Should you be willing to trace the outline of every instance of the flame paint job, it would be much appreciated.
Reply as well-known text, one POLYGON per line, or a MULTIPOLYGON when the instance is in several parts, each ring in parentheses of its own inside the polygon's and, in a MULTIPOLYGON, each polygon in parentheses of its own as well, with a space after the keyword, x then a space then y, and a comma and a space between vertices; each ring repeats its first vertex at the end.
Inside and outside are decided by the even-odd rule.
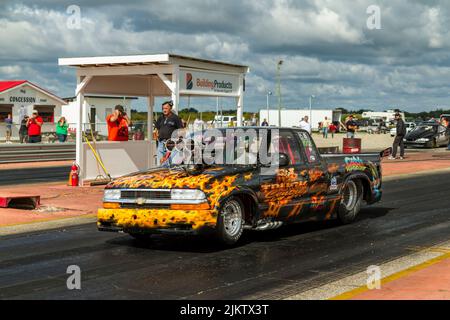
POLYGON ((361 179, 369 189, 365 190, 364 199, 369 203, 373 203, 381 199, 381 172, 379 155, 372 154, 348 157, 344 155, 322 156, 319 162, 312 165, 305 163, 280 169, 268 176, 261 175, 261 168, 253 166, 207 166, 189 172, 180 168, 174 169, 160 168, 133 174, 114 180, 106 188, 129 189, 199 189, 205 193, 209 209, 187 210, 154 209, 141 207, 116 209, 98 209, 98 226, 111 225, 126 229, 152 230, 170 228, 181 225, 187 225, 193 230, 198 230, 204 227, 212 228, 216 226, 221 202, 228 197, 236 194, 248 196, 255 205, 250 217, 246 217, 246 223, 254 227, 264 221, 275 222, 279 221, 288 223, 313 219, 324 220, 334 218, 341 202, 341 190, 348 178, 361 179))

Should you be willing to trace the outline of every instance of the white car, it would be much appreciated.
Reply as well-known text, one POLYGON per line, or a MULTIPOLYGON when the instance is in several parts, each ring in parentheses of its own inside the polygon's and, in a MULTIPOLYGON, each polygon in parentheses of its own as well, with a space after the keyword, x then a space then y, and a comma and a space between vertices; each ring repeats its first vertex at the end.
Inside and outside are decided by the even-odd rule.
MULTIPOLYGON (((413 122, 405 122, 406 128, 406 133, 407 133, 413 130, 416 126, 417 125, 413 122)), ((395 127, 391 129, 390 132, 391 137, 397 136, 396 135, 396 127, 395 127)))

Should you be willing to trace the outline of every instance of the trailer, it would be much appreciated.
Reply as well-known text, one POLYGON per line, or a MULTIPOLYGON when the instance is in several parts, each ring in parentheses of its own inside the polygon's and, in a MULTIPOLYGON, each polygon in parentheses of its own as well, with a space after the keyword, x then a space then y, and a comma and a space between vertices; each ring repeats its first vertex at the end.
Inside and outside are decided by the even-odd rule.
MULTIPOLYGON (((324 121, 325 117, 329 120, 333 122, 340 122, 342 114, 342 111, 339 109, 315 109, 311 110, 307 109, 282 109, 281 112, 281 127, 298 127, 302 118, 306 116, 310 117, 309 122, 311 125, 313 130, 317 130, 319 127, 319 123, 324 121)), ((265 119, 267 120, 270 126, 278 126, 278 109, 272 109, 268 110, 266 109, 262 109, 259 114, 260 124, 265 119)))

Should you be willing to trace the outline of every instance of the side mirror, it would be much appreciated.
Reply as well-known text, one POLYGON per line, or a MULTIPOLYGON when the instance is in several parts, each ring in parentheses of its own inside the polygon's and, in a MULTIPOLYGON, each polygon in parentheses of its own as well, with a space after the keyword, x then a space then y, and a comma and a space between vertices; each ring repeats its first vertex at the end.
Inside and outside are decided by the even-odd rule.
POLYGON ((290 163, 290 161, 288 155, 284 153, 280 153, 279 156, 279 162, 278 160, 279 167, 285 167, 289 165, 290 163))

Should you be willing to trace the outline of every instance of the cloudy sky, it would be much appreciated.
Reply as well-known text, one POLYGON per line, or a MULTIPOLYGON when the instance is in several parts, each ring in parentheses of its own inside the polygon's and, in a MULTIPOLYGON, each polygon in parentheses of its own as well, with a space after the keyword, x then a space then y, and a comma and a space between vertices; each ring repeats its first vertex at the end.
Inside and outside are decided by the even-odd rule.
MULTIPOLYGON (((316 95, 315 107, 343 107, 352 109, 367 108, 378 110, 397 107, 410 111, 429 110, 438 107, 450 107, 450 41, 449 24, 450 2, 434 0, 382 0, 263 0, 255 1, 189 0, 113 1, 99 0, 50 0, 16 1, 2 0, 0 4, 0 79, 28 79, 62 96, 73 95, 75 84, 74 70, 67 68, 59 68, 56 60, 61 57, 163 53, 169 52, 186 55, 221 60, 249 65, 252 71, 247 78, 245 110, 257 110, 265 105, 267 90, 275 90, 276 63, 280 59, 284 60, 282 71, 282 87, 284 107, 307 107, 309 94, 316 95), (67 10, 70 5, 78 5, 81 11, 80 29, 69 29, 67 22, 71 17, 67 10), (380 28, 368 28, 367 22, 374 22, 372 12, 366 13, 371 4, 380 7, 380 28)), ((202 101, 203 108, 212 101, 202 101)))

